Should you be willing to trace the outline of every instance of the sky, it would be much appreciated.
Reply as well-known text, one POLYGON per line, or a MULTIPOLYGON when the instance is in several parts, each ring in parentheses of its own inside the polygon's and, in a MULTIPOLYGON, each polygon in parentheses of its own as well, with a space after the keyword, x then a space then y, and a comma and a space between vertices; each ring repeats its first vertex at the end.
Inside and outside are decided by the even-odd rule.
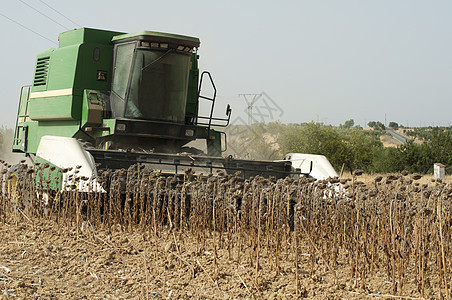
POLYGON ((189 1, 115 0, 105 1, 9 0, 0 7, 0 26, 2 33, 0 56, 3 74, 0 86, 2 91, 0 115, 0 125, 11 127, 15 125, 20 87, 31 83, 37 53, 56 46, 59 33, 73 28, 86 27, 126 32, 136 32, 144 30, 167 32, 199 37, 201 41, 199 67, 212 73, 217 90, 216 115, 223 116, 227 103, 232 107, 232 123, 248 123, 248 111, 246 102, 254 100, 251 111, 254 121, 291 123, 316 122, 338 125, 351 118, 362 127, 370 121, 395 122, 408 126, 451 126, 452 67, 452 0, 349 0, 225 1, 189 1))

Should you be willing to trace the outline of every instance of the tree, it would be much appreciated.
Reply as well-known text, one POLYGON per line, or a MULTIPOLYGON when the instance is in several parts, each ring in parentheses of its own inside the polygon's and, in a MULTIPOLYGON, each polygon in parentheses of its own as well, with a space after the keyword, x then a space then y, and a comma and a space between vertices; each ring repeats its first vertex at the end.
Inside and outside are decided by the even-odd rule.
POLYGON ((325 155, 336 169, 340 169, 340 168, 344 162, 350 160, 350 153, 344 140, 344 137, 331 127, 324 126, 317 124, 311 122, 302 126, 292 126, 282 133, 278 141, 279 142, 283 153, 289 153, 293 152, 325 155))
POLYGON ((373 128, 375 130, 384 130, 386 129, 384 124, 379 121, 370 121, 368 124, 368 126, 373 128))
POLYGON ((357 129, 350 131, 348 139, 348 144, 351 154, 350 160, 346 162, 347 166, 351 171, 355 169, 363 169, 366 171, 371 171, 374 158, 374 154, 377 149, 383 148, 382 144, 378 139, 373 136, 364 134, 364 131, 357 129))
POLYGON ((354 126, 354 124, 355 124, 353 119, 348 119, 350 120, 345 121, 343 125, 341 125, 341 127, 346 128, 350 128, 354 126))
POLYGON ((424 173, 428 172, 431 167, 433 167, 433 161, 426 145, 424 144, 419 145, 411 141, 406 142, 408 143, 403 144, 398 148, 400 152, 399 158, 404 169, 406 169, 411 172, 415 172, 424 173))
POLYGON ((442 163, 446 165, 452 165, 452 137, 450 133, 437 127, 432 130, 431 142, 422 144, 427 150, 432 160, 430 161, 429 170, 433 164, 438 162, 442 163))
POLYGON ((401 171, 407 169, 404 164, 401 157, 401 151, 397 148, 392 147, 384 148, 382 147, 375 150, 373 154, 373 161, 370 167, 369 171, 377 173, 389 173, 401 171))
POLYGON ((397 130, 399 128, 399 124, 395 122, 389 122, 388 127, 393 128, 391 129, 397 130))
POLYGON ((439 162, 448 165, 452 165, 452 137, 450 133, 440 128, 433 128, 431 134, 430 143, 417 144, 413 141, 409 141, 397 148, 398 152, 396 156, 398 162, 393 161, 390 163, 399 165, 397 171, 405 169, 411 172, 416 172, 423 173, 432 172, 433 164, 439 162))

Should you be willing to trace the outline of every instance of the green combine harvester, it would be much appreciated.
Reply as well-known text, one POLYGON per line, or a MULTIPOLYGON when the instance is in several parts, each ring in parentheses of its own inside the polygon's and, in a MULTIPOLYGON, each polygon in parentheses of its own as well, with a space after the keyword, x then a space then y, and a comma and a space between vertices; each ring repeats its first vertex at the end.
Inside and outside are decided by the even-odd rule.
MULTIPOLYGON (((144 31, 132 34, 85 28, 60 33, 58 49, 50 49, 38 54, 32 85, 22 87, 12 149, 29 157, 36 164, 46 163, 55 167, 52 176, 56 176, 58 169, 77 167, 78 175, 95 181, 97 169, 125 169, 135 164, 142 164, 149 168, 159 169, 164 174, 179 174, 189 167, 198 172, 211 173, 218 169, 231 173, 240 171, 244 178, 256 175, 271 176, 281 178, 294 173, 290 161, 273 162, 235 159, 221 156, 226 149, 226 135, 215 128, 228 126, 231 114, 229 104, 224 118, 213 117, 216 91, 210 72, 199 74, 197 49, 200 45, 199 38, 156 32, 144 31), (204 139, 204 150, 190 147, 189 143, 204 139), (204 117, 200 115, 200 102, 210 107, 204 117), (209 84, 209 97, 202 94, 201 87, 209 84)), ((64 189, 65 179, 61 178, 56 189, 64 189)), ((63 172, 59 172, 61 177, 65 176, 63 172)))

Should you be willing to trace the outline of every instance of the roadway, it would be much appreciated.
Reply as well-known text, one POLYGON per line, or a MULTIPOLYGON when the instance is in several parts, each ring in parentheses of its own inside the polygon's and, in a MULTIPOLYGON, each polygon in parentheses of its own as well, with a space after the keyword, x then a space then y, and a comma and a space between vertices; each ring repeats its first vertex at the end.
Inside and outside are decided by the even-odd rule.
MULTIPOLYGON (((395 139, 401 142, 401 143, 405 143, 413 139, 410 138, 405 136, 401 134, 394 130, 388 130, 387 128, 386 132, 392 136, 395 139)), ((418 143, 416 140, 415 143, 418 143)))

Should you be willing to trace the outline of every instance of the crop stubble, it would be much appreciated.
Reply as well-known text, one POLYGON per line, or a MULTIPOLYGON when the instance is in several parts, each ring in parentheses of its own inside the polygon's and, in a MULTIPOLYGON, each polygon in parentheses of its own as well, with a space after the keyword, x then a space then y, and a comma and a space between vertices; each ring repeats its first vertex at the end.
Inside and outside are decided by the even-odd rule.
MULTIPOLYGON (((182 179, 161 176, 158 172, 145 170, 142 166, 133 166, 126 170, 102 172, 98 181, 110 183, 108 192, 79 193, 75 190, 79 181, 75 170, 61 170, 73 174, 71 178, 73 190, 60 193, 49 193, 48 203, 43 202, 44 188, 51 180, 43 175, 39 184, 33 184, 34 171, 22 165, 23 180, 19 181, 18 193, 11 196, 5 192, 1 194, 0 221, 2 225, 2 240, 8 242, 8 251, 0 257, 0 264, 11 272, 2 271, 3 293, 5 297, 30 293, 70 298, 74 295, 91 297, 149 298, 188 297, 211 298, 287 298, 300 297, 360 298, 364 297, 439 298, 450 299, 451 277, 451 186, 437 180, 431 185, 416 183, 420 176, 406 173, 377 176, 367 185, 359 181, 359 171, 349 180, 332 179, 321 181, 288 178, 276 181, 258 177, 243 181, 236 175, 197 175, 188 169, 182 179), (29 272, 17 267, 16 273, 7 261, 21 261, 37 264, 42 274, 28 280, 29 272), (44 259, 32 256, 50 239, 56 246, 44 259), (66 266, 50 267, 49 254, 55 263, 66 260, 66 266), (22 237, 14 243, 10 231, 22 237), (74 284, 85 281, 86 287, 74 284), (31 235, 34 244, 28 244, 31 235)), ((7 165, 3 164, 3 184, 7 181, 7 165)))

